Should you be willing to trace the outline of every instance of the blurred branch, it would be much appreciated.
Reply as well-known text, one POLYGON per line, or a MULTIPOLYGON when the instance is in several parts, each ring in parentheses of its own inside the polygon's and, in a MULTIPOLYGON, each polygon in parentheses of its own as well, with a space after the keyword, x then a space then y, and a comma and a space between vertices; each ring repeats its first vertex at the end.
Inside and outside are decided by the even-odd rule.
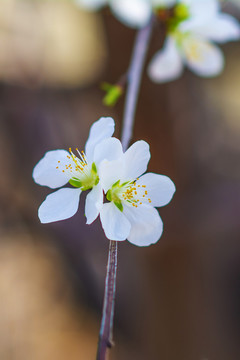
POLYGON ((133 54, 130 66, 128 73, 128 87, 126 96, 126 100, 123 119, 122 141, 123 149, 126 150, 128 146, 132 136, 133 129, 134 123, 134 119, 138 97, 142 74, 146 56, 149 42, 152 30, 153 23, 153 19, 151 19, 150 23, 144 28, 140 30, 137 34, 134 47, 133 54))

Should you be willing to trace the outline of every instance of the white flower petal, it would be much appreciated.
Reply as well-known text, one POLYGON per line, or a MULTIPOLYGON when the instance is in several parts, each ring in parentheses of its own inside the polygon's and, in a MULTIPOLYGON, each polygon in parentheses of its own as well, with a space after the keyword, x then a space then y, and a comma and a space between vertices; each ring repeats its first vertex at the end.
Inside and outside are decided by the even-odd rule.
POLYGON ((182 34, 187 33, 195 33, 197 34, 198 29, 202 29, 210 20, 211 22, 212 17, 209 19, 205 17, 191 17, 179 24, 178 29, 182 34))
POLYGON ((211 22, 213 18, 217 15, 220 9, 219 2, 218 0, 184 0, 185 5, 187 5, 190 15, 187 20, 184 21, 179 24, 178 29, 181 32, 186 32, 190 31, 190 32, 194 31, 195 28, 203 28, 207 23, 211 22))
POLYGON ((124 177, 124 182, 125 181, 124 174, 125 164, 123 160, 123 156, 119 159, 111 161, 103 160, 100 165, 98 171, 100 182, 103 188, 105 193, 111 188, 113 184, 117 182, 118 180, 122 180, 124 177))
POLYGON ((220 5, 218 0, 183 0, 183 3, 188 6, 190 12, 190 16, 191 18, 196 17, 200 18, 201 17, 206 19, 206 18, 214 16, 220 9, 220 5))
POLYGON ((98 185, 93 187, 93 188, 89 193, 86 198, 85 209, 85 215, 87 219, 87 224, 91 224, 97 217, 103 205, 103 192, 102 187, 99 182, 99 184, 98 185))
POLYGON ((43 223, 48 223, 63 220, 71 217, 77 212, 79 203, 79 199, 81 192, 80 188, 74 189, 68 188, 64 188, 56 191, 47 196, 44 202, 40 206, 38 212, 39 219, 43 223))
POLYGON ((75 0, 75 1, 78 5, 83 7, 89 10, 97 10, 101 8, 103 6, 107 4, 108 0, 75 0))
POLYGON ((68 158, 69 154, 66 150, 54 150, 52 151, 48 151, 40 161, 36 165, 33 170, 33 174, 32 174, 34 181, 38 184, 43 186, 47 186, 54 189, 60 187, 64 185, 68 182, 70 178, 67 174, 56 168, 59 164, 58 161, 68 164, 70 162, 68 158))
POLYGON ((150 153, 149 146, 147 142, 141 140, 136 142, 130 146, 130 147, 124 154, 125 170, 124 181, 131 180, 135 179, 141 175, 147 170, 147 166, 151 156, 150 153))
POLYGON ((148 246, 157 242, 161 236, 163 229, 163 224, 157 210, 153 206, 143 204, 137 207, 124 206, 123 212, 131 223, 131 230, 129 236, 127 237, 128 241, 135 245, 140 246, 148 246))
POLYGON ((148 0, 111 0, 109 4, 112 10, 116 17, 126 25, 132 27, 142 27, 147 24, 147 23, 150 19, 151 15, 152 8, 151 10, 151 5, 148 0))
POLYGON ((174 184, 170 178, 166 176, 153 173, 148 173, 144 175, 140 177, 140 178, 136 183, 136 185, 146 185, 147 194, 147 198, 150 198, 151 202, 151 205, 155 207, 164 206, 168 204, 171 200, 173 196, 176 189, 174 184))
POLYGON ((222 52, 218 47, 208 42, 197 38, 189 37, 183 41, 182 46, 184 53, 186 63, 191 70, 195 73, 200 76, 206 77, 210 77, 218 75, 223 70, 224 64, 224 58, 222 52))
POLYGON ((211 40, 222 43, 229 41, 238 40, 240 37, 240 28, 239 23, 234 17, 227 14, 219 14, 213 18, 202 26, 196 26, 192 29, 194 32, 196 34, 211 40))
POLYGON ((152 81, 159 83, 164 83, 179 78, 182 73, 183 69, 183 63, 178 49, 177 48, 175 40, 169 36, 166 41, 163 49, 157 52, 152 59, 148 68, 148 74, 152 81))
POLYGON ((113 137, 106 139, 101 142, 97 144, 94 150, 94 157, 93 159, 96 165, 100 164, 101 161, 106 160, 110 161, 115 160, 122 156, 123 154, 122 146, 121 142, 117 139, 113 137))
POLYGON ((103 140, 108 138, 111 137, 114 131, 115 126, 114 121, 111 117, 101 117, 98 121, 94 122, 90 129, 89 137, 86 143, 85 148, 85 152, 88 162, 92 163, 93 159, 94 151, 95 146, 103 140))
POLYGON ((121 241, 126 240, 130 232, 131 226, 130 222, 128 220, 124 214, 111 202, 109 203, 105 203, 102 208, 100 212, 100 217, 103 229, 107 238, 111 240, 121 241))

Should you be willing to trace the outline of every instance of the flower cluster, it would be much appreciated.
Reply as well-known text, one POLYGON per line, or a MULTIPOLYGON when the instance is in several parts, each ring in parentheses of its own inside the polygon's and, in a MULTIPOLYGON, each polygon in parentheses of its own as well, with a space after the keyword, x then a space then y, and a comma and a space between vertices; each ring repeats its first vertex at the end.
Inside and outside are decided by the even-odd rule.
POLYGON ((98 9, 104 5, 108 5, 116 17, 126 25, 132 27, 143 27, 148 23, 153 15, 166 27, 166 38, 162 49, 157 52, 150 63, 148 69, 148 73, 151 79, 156 82, 161 83, 167 82, 178 78, 183 73, 184 64, 197 75, 205 77, 212 77, 218 75, 223 70, 224 64, 224 57, 222 51, 214 43, 223 43, 240 39, 240 27, 238 21, 232 16, 221 11, 221 2, 218 0, 112 0, 74 0, 81 6, 90 9, 98 9))
POLYGON ((47 186, 53 189, 69 184, 73 186, 59 189, 46 197, 45 201, 40 205, 38 213, 41 223, 48 223, 66 219, 71 217, 77 212, 81 193, 85 190, 90 190, 86 197, 85 212, 87 224, 91 224, 99 215, 106 237, 111 240, 122 241, 127 239, 133 244, 140 246, 147 246, 157 242, 162 233, 163 227, 162 221, 155 207, 163 206, 169 203, 175 191, 174 183, 166 176, 150 173, 145 174, 150 157, 149 145, 144 141, 137 141, 124 153, 121 142, 112 136, 114 129, 114 122, 112 118, 104 117, 94 123, 91 128, 84 152, 76 149, 76 156, 72 150, 55 150, 47 152, 43 158, 38 162, 33 171, 33 180, 40 185, 47 186))
POLYGON ((240 39, 240 26, 236 19, 232 16, 221 12, 220 5, 217 0, 181 0, 174 6, 172 16, 166 21, 167 34, 163 48, 155 54, 149 66, 148 72, 151 79, 156 82, 165 82, 176 79, 182 74, 184 65, 188 66, 194 73, 200 76, 207 77, 215 76, 223 70, 224 64, 224 57, 222 51, 213 42, 223 43, 240 39))

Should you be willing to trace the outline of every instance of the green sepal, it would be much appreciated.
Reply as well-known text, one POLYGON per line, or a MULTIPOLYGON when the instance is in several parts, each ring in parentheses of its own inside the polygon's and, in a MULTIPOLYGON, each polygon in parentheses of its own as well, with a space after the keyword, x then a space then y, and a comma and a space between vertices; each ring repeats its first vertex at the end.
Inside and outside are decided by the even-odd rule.
POLYGON ((184 4, 179 4, 175 7, 174 11, 176 18, 180 21, 186 20, 188 18, 190 14, 188 6, 187 6, 184 4))
POLYGON ((112 188, 118 186, 120 182, 120 180, 119 180, 113 184, 112 187, 112 188))
POLYGON ((97 168, 95 163, 93 161, 92 166, 92 171, 97 174, 97 168))
POLYGON ((173 33, 178 30, 177 29, 181 22, 182 22, 188 19, 190 14, 188 6, 187 6, 184 4, 179 4, 175 6, 174 11, 174 16, 168 19, 167 22, 168 31, 171 33, 173 33))
POLYGON ((97 175, 94 185, 97 185, 99 182, 99 177, 97 175))
POLYGON ((121 202, 122 201, 114 201, 115 206, 122 212, 123 212, 123 206, 121 202))
POLYGON ((112 201, 112 197, 111 190, 109 190, 106 195, 106 199, 110 202, 112 201))
POLYGON ((69 183, 73 186, 77 188, 81 188, 82 186, 82 182, 80 180, 73 178, 69 180, 69 183))

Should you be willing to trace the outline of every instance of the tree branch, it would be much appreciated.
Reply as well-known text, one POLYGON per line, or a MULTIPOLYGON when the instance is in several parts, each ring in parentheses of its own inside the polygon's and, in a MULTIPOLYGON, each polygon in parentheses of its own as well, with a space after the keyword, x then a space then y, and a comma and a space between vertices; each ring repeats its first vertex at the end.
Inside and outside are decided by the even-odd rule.
MULTIPOLYGON (((144 64, 152 28, 153 20, 151 19, 150 23, 144 28, 139 30, 137 34, 130 66, 128 73, 128 90, 127 90, 125 107, 123 120, 122 143, 124 151, 127 149, 132 136, 136 107, 144 64)), ((110 241, 107 269, 107 273, 105 283, 105 288, 103 309, 97 355, 97 360, 106 360, 107 353, 107 349, 112 347, 113 343, 112 344, 113 323, 116 286, 117 264, 117 259, 118 245, 117 241, 110 241)))

